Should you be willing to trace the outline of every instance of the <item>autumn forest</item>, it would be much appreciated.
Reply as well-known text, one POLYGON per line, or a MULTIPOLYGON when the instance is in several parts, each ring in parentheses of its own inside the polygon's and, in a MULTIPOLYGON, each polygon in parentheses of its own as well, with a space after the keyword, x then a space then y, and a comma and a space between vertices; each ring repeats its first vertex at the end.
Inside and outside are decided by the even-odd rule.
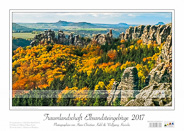
MULTIPOLYGON (((113 85, 114 81, 120 82, 123 71, 128 67, 135 66, 138 71, 138 88, 141 89, 146 85, 146 78, 149 73, 154 67, 156 61, 161 51, 163 43, 159 45, 154 41, 148 44, 144 44, 141 40, 131 40, 125 41, 118 38, 113 38, 112 44, 107 43, 104 45, 100 45, 93 41, 91 41, 88 45, 83 47, 71 45, 65 45, 53 43, 49 44, 45 43, 32 47, 29 46, 25 47, 20 47, 13 51, 12 62, 12 66, 13 100, 13 106, 108 106, 107 101, 107 96, 113 85), (48 91, 57 97, 48 98, 42 97, 42 94, 35 94, 35 91, 39 91, 41 90, 48 91), (102 90, 106 93, 96 93, 94 97, 93 91, 102 90), (39 95, 39 97, 28 97, 33 95, 35 96, 39 95), (16 91, 22 91, 21 93, 16 91), (66 97, 68 95, 71 97, 66 97)), ((120 105, 118 101, 115 101, 113 105, 118 106, 120 105)))

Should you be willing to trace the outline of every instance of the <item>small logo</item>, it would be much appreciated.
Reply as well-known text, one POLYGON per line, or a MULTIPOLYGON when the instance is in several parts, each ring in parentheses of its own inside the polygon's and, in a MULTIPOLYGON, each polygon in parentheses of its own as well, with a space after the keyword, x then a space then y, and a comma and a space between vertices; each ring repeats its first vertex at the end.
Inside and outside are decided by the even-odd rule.
POLYGON ((164 122, 164 127, 174 127, 175 123, 172 121, 168 121, 164 122))

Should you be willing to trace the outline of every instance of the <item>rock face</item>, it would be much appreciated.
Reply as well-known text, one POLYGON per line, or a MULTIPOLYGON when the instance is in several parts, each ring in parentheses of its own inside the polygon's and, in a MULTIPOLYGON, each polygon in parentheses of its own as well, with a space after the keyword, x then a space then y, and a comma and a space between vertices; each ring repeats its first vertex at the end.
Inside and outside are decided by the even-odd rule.
POLYGON ((161 53, 158 59, 158 63, 160 61, 165 61, 172 60, 172 35, 169 35, 167 38, 165 43, 162 48, 161 53))
POLYGON ((128 102, 125 106, 172 106, 172 40, 171 35, 169 35, 164 45, 163 45, 161 53, 157 61, 157 65, 149 74, 146 80, 146 82, 147 86, 143 88, 140 92, 136 97, 136 99, 134 99, 128 102))
POLYGON ((110 30, 106 35, 104 34, 100 34, 94 35, 93 39, 91 40, 94 41, 99 44, 101 45, 105 45, 106 42, 110 44, 112 43, 113 33, 112 35, 112 30, 110 30))
POLYGON ((132 34, 132 39, 139 39, 143 33, 143 31, 145 27, 144 25, 141 25, 137 27, 134 27, 134 30, 132 34))
POLYGON ((120 85, 119 83, 119 86, 117 82, 114 83, 111 91, 107 99, 108 100, 108 104, 111 105, 113 104, 111 103, 117 99, 120 99, 121 102, 120 102, 122 105, 126 103, 130 98, 134 98, 137 92, 138 88, 138 77, 137 73, 138 73, 136 68, 134 67, 128 67, 130 68, 126 68, 122 75, 120 85))
POLYGON ((138 77, 137 73, 138 73, 137 69, 134 67, 130 67, 126 68, 121 78, 121 82, 119 86, 117 86, 121 89, 127 90, 128 89, 132 89, 135 90, 133 89, 137 90, 138 88, 137 89, 138 85, 138 81, 137 83, 138 79, 138 77))
POLYGON ((120 36, 119 36, 121 40, 127 40, 140 39, 144 42, 142 43, 149 43, 153 41, 155 41, 159 44, 160 44, 167 40, 165 39, 169 36, 167 35, 171 35, 172 31, 171 33, 171 24, 166 24, 168 25, 145 25, 147 26, 142 25, 133 27, 129 27, 125 32, 125 33, 120 34, 120 36))
POLYGON ((165 43, 162 48, 161 53, 158 58, 157 60, 157 64, 156 68, 153 69, 149 74, 146 81, 148 81, 150 82, 146 84, 151 84, 155 82, 160 83, 171 83, 172 81, 172 39, 170 34, 167 38, 166 42, 165 43))

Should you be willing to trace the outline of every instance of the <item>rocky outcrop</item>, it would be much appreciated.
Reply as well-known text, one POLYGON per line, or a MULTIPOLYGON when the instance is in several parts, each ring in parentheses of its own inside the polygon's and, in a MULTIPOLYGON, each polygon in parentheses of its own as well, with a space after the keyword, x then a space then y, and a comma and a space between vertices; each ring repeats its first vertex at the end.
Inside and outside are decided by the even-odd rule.
POLYGON ((171 35, 169 35, 166 40, 165 44, 163 45, 161 53, 158 58, 157 62, 157 66, 150 72, 146 80, 146 82, 147 86, 143 88, 140 92, 136 97, 137 98, 130 101, 125 105, 128 106, 172 106, 172 40, 171 35))
POLYGON ((116 82, 114 83, 111 91, 107 99, 108 100, 108 104, 111 105, 113 104, 111 103, 117 99, 121 99, 120 100, 121 105, 123 105, 128 102, 129 99, 131 98, 135 98, 136 93, 137 95, 138 87, 138 80, 137 69, 134 67, 129 67, 125 69, 121 78, 121 82, 119 84, 116 82))
POLYGON ((112 32, 112 29, 110 29, 108 33, 106 35, 106 39, 107 43, 110 43, 111 45, 113 36, 112 32))
POLYGON ((166 42, 165 43, 162 48, 161 53, 158 58, 157 61, 157 66, 152 70, 151 71, 148 76, 146 80, 148 82, 150 82, 145 84, 151 84, 155 82, 160 83, 171 83, 172 81, 172 39, 170 34, 167 38, 166 42))
POLYGON ((74 38, 72 32, 68 37, 69 46, 70 45, 74 45, 74 38))
POLYGON ((172 84, 170 83, 154 83, 156 84, 151 84, 142 89, 138 95, 137 94, 136 99, 133 99, 128 102, 125 106, 167 106, 171 105, 172 97, 172 84))
POLYGON ((112 86, 111 90, 108 97, 107 98, 108 103, 110 106, 113 102, 113 100, 114 102, 116 98, 120 98, 120 91, 117 91, 117 87, 119 84, 119 82, 115 81, 112 86))
POLYGON ((93 41, 101 45, 105 45, 105 43, 111 44, 112 43, 113 33, 112 35, 112 30, 110 30, 106 35, 104 34, 100 34, 94 35, 92 41, 93 41))
POLYGON ((168 25, 145 25, 147 26, 142 25, 133 27, 130 26, 125 32, 125 33, 120 34, 120 36, 119 36, 121 40, 127 40, 140 39, 144 42, 142 43, 149 43, 153 41, 155 41, 159 44, 160 44, 166 41, 166 38, 170 35, 171 35, 172 31, 171 33, 171 24, 166 24, 168 25))
POLYGON ((68 42, 68 40, 65 36, 64 32, 60 30, 58 32, 58 43, 61 44, 67 44, 68 42))
POLYGON ((160 45, 161 43, 166 41, 166 37, 167 39, 168 35, 171 35, 171 25, 163 25, 159 26, 159 28, 157 29, 157 33, 156 36, 157 34, 156 40, 160 45))
POLYGON ((139 39, 143 33, 143 31, 145 27, 144 25, 142 25, 134 27, 134 30, 132 34, 132 39, 139 39))
POLYGON ((92 41, 94 41, 99 44, 101 45, 105 45, 106 41, 106 37, 105 34, 98 34, 94 36, 92 41))
POLYGON ((167 38, 165 43, 162 48, 161 53, 159 56, 158 60, 156 61, 161 62, 161 61, 166 62, 172 60, 172 35, 169 35, 167 38))
POLYGON ((50 28, 48 31, 44 31, 43 33, 36 35, 30 44, 32 47, 38 45, 38 44, 42 44, 47 43, 47 44, 51 43, 55 43, 69 45, 83 46, 88 44, 87 41, 86 41, 83 39, 78 35, 73 36, 72 32, 68 37, 68 39, 66 36, 64 32, 60 30, 58 32, 58 37, 56 40, 55 36, 55 32, 50 30, 50 28))
POLYGON ((48 31, 44 31, 44 32, 35 36, 33 40, 30 44, 32 47, 38 45, 40 42, 40 44, 47 43, 56 42, 55 33, 56 32, 52 31, 49 29, 48 31))
POLYGON ((83 46, 83 41, 81 40, 79 35, 75 35, 74 38, 74 45, 77 46, 83 46))

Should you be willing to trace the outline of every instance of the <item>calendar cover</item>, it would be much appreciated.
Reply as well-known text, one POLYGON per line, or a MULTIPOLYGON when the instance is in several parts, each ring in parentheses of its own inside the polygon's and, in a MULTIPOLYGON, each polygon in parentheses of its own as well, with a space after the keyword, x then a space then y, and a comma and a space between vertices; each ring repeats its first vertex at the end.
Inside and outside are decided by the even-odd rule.
POLYGON ((10 67, 11 71, 11 85, 11 98, 10 105, 11 109, 37 109, 41 108, 50 109, 86 109, 86 107, 92 109, 133 109, 134 107, 144 109, 174 109, 174 75, 173 64, 174 59, 173 54, 174 37, 173 33, 174 15, 173 10, 138 11, 132 10, 81 10, 77 11, 67 10, 10 10, 11 25, 11 63, 10 67))
POLYGON ((1 32, 3 34, 1 38, 2 42, 1 61, 5 61, 1 64, 3 70, 1 71, 3 83, 1 94, 2 108, 0 120, 0 129, 13 131, 38 130, 92 130, 155 130, 178 130, 182 129, 182 122, 184 105, 182 101, 183 92, 182 83, 183 79, 182 52, 183 48, 182 41, 182 9, 181 4, 177 4, 180 8, 177 9, 173 8, 176 3, 165 3, 161 1, 150 3, 150 9, 148 9, 138 1, 130 7, 127 1, 116 4, 114 9, 110 8, 113 4, 106 2, 109 8, 102 8, 94 9, 88 5, 103 5, 103 1, 89 2, 85 9, 80 6, 76 9, 75 7, 80 4, 76 1, 54 3, 50 1, 45 3, 38 1, 26 3, 24 9, 15 0, 10 8, 4 7, 2 13, 3 22, 1 32), (168 4, 168 8, 163 8, 164 4, 168 4))

